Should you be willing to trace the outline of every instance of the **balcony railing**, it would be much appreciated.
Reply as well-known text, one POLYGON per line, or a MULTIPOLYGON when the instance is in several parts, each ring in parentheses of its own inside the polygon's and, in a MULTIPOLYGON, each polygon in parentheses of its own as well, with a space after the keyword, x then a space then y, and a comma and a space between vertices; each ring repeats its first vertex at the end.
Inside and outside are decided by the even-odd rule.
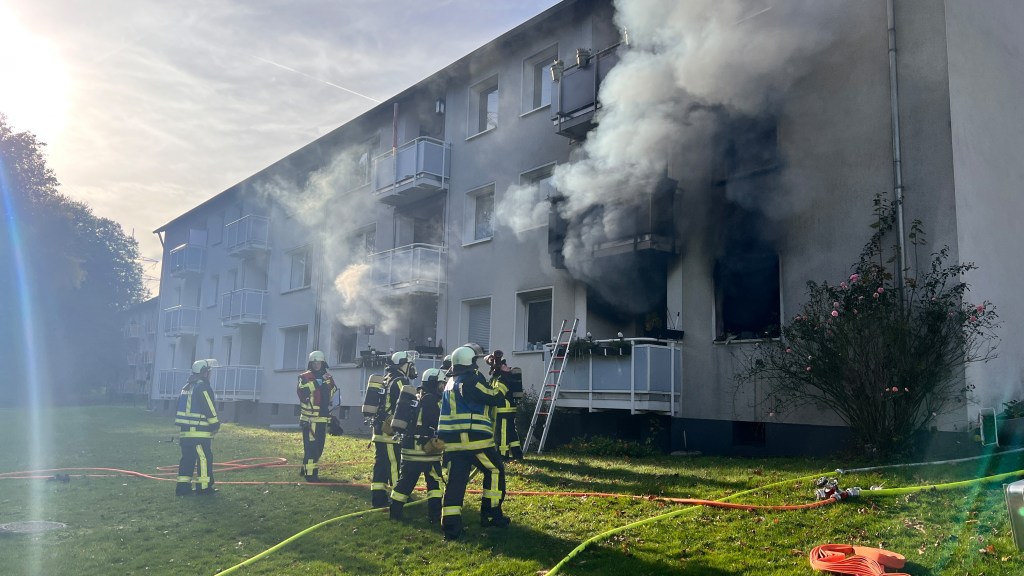
MULTIPOLYGON (((681 391, 682 355, 679 346, 635 343, 623 350, 610 352, 606 355, 598 353, 570 354, 560 384, 556 406, 572 408, 586 408, 590 411, 615 409, 628 410, 633 414, 644 412, 658 413, 673 416, 677 416, 681 391)), ((550 354, 549 345, 546 357, 550 354)))
POLYGON ((266 309, 267 291, 246 288, 232 291, 222 294, 220 318, 223 326, 238 326, 248 324, 264 324, 266 320, 266 309))
POLYGON ((127 366, 137 366, 140 361, 140 352, 129 352, 126 354, 127 366))
POLYGON ((164 335, 168 337, 189 336, 193 336, 198 334, 200 308, 193 306, 178 305, 164 310, 164 335))
POLYGON ((131 339, 135 339, 139 338, 142 334, 142 326, 138 324, 133 323, 125 326, 125 334, 126 338, 131 339))
POLYGON ((217 400, 259 400, 262 383, 263 368, 257 366, 231 365, 216 368, 211 371, 211 383, 217 400))
POLYGON ((266 216, 247 215, 225 225, 225 248, 230 255, 244 257, 253 253, 264 252, 270 249, 269 240, 270 222, 266 216))
POLYGON ((187 243, 178 246, 172 249, 169 254, 170 275, 180 277, 198 274, 202 272, 205 259, 205 247, 200 245, 187 243))
POLYGON ((595 113, 600 106, 599 95, 600 84, 611 69, 619 60, 618 44, 595 54, 579 57, 576 65, 564 69, 559 76, 559 81, 555 84, 556 92, 555 115, 552 120, 557 134, 576 140, 582 140, 593 127, 595 113))
POLYGON ((376 198, 383 203, 396 206, 423 199, 448 188, 450 157, 451 147, 442 141, 422 136, 374 159, 373 189, 376 198))
POLYGON ((446 248, 442 246, 423 244, 413 244, 377 253, 371 256, 372 268, 372 282, 375 287, 404 292, 428 294, 439 294, 445 282, 444 271, 446 248))
POLYGON ((159 371, 158 378, 157 398, 165 399, 168 398, 177 398, 186 383, 190 373, 189 369, 166 369, 159 371))

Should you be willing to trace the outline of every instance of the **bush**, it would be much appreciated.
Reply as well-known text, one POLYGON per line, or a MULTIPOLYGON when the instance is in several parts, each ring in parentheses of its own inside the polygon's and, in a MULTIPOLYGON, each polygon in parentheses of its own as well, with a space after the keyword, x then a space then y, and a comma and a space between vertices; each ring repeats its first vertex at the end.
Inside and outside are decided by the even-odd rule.
MULTIPOLYGON (((928 429, 937 416, 967 401, 971 387, 964 385, 965 365, 994 357, 996 313, 992 303, 970 304, 966 299, 968 288, 961 276, 976 267, 971 263, 948 264, 948 246, 933 254, 929 267, 914 266, 918 275, 912 276, 909 269, 894 277, 889 267, 898 268, 898 246, 887 260, 882 242, 896 222, 896 205, 878 196, 875 200, 875 230, 848 279, 837 284, 808 282, 808 301, 790 322, 782 328, 782 339, 762 341, 748 359, 744 370, 737 375, 738 385, 766 386, 766 413, 781 413, 806 404, 826 404, 849 426, 860 447, 875 453, 890 455, 908 451, 913 433, 928 429)), ((916 251, 925 241, 919 220, 915 221, 908 236, 916 251)))

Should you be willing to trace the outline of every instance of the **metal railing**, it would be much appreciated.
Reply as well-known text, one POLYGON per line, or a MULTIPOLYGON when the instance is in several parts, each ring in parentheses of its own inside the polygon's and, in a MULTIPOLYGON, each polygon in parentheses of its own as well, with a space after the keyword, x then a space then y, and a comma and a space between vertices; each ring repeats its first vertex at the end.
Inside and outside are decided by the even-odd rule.
POLYGON ((432 188, 442 188, 446 186, 449 175, 450 147, 442 141, 427 137, 421 137, 401 145, 395 150, 387 152, 374 158, 374 172, 373 176, 374 190, 379 193, 389 190, 409 180, 426 180, 432 188))
POLYGON ((205 257, 205 247, 199 245, 184 243, 172 249, 169 254, 169 263, 171 275, 177 276, 201 273, 204 265, 205 257))
POLYGON ((372 266, 372 281, 374 286, 396 290, 401 289, 411 289, 415 291, 437 294, 445 282, 444 269, 446 247, 427 244, 412 244, 370 255, 372 266))
POLYGON ((259 400, 262 383, 263 368, 259 366, 235 365, 217 367, 211 371, 211 383, 217 400, 259 400))
POLYGON ((269 240, 270 226, 268 217, 249 214, 229 223, 225 227, 225 248, 229 254, 239 254, 250 251, 264 251, 270 249, 269 240))
POLYGON ((266 322, 266 309, 267 291, 248 288, 244 288, 222 293, 221 300, 220 318, 223 326, 236 326, 244 324, 262 324, 266 322))
POLYGON ((199 320, 200 308, 193 306, 177 305, 164 310, 164 334, 168 337, 173 337, 187 335, 197 335, 199 328, 199 320))
POLYGON ((159 371, 157 385, 157 398, 165 399, 168 398, 177 398, 188 379, 190 372, 188 369, 165 369, 159 371))

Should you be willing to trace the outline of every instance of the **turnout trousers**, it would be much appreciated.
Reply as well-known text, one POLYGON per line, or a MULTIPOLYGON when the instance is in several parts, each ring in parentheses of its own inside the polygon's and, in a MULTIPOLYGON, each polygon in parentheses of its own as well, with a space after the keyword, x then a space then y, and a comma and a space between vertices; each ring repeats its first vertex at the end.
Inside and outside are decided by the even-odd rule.
POLYGON ((440 461, 414 461, 404 458, 401 464, 400 477, 391 494, 391 514, 393 518, 401 519, 401 509, 408 500, 421 474, 424 478, 426 486, 427 506, 427 512, 429 523, 439 523, 441 519, 441 503, 442 493, 441 486, 444 482, 440 461))
POLYGON ((450 520, 458 515, 460 526, 463 503, 470 473, 474 467, 483 474, 483 491, 481 503, 481 520, 486 521, 496 516, 502 517, 501 506, 505 498, 506 486, 504 463, 495 446, 480 450, 445 452, 444 460, 447 471, 447 483, 443 494, 442 513, 442 524, 451 524, 450 520))
POLYGON ((195 476, 195 488, 197 493, 211 490, 214 484, 213 467, 212 438, 196 438, 184 437, 179 439, 181 450, 181 458, 179 462, 176 490, 176 494, 183 495, 190 493, 193 476, 195 476))
POLYGON ((377 508, 389 506, 389 495, 390 489, 397 485, 401 460, 400 446, 396 443, 384 442, 373 442, 375 449, 375 460, 372 472, 371 485, 371 493, 372 507, 377 508))
POLYGON ((313 480, 318 479, 318 464, 324 450, 328 424, 321 422, 310 422, 310 427, 302 429, 304 455, 303 459, 302 474, 309 480, 313 480))

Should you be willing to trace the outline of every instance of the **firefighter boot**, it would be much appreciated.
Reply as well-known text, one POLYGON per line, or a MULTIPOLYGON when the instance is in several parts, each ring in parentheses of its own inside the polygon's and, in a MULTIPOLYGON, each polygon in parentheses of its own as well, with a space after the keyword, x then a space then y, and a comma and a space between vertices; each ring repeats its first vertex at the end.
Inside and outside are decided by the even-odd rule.
POLYGON ((311 475, 306 475, 305 478, 306 481, 312 483, 316 483, 320 482, 318 475, 318 469, 315 469, 311 475))
POLYGON ((176 486, 176 496, 188 496, 192 494, 192 487, 190 482, 178 482, 176 486))
POLYGON ((461 515, 454 515, 442 518, 441 523, 441 527, 443 534, 444 541, 452 541, 457 540, 464 534, 462 519, 461 515))
POLYGON ((390 508, 389 513, 390 519, 400 521, 403 519, 403 515, 404 503, 396 500, 392 500, 390 504, 390 508))
POLYGON ((511 523, 510 519, 506 516, 504 516, 500 506, 492 508, 488 502, 484 501, 481 506, 481 527, 492 527, 505 528, 511 523))
POLYGON ((386 490, 371 490, 371 503, 373 508, 383 508, 389 506, 389 499, 388 494, 386 490))
POLYGON ((439 525, 441 522, 441 515, 442 503, 440 498, 430 498, 427 502, 427 507, 428 523, 432 525, 439 525))

